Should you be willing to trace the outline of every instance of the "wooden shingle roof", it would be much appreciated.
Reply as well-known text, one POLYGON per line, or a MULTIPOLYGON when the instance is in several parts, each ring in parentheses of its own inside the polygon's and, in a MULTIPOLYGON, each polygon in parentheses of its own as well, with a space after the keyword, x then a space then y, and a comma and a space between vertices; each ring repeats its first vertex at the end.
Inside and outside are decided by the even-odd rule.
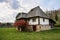
POLYGON ((27 18, 27 13, 21 12, 23 13, 18 13, 16 17, 16 19, 25 18, 27 18))
POLYGON ((49 16, 45 14, 39 6, 36 7, 32 9, 27 13, 21 12, 23 13, 18 13, 18 16, 17 14, 16 19, 25 18, 36 17, 37 16, 38 17, 49 18, 49 16))
POLYGON ((42 10, 39 6, 36 7, 30 10, 30 12, 29 12, 27 17, 33 17, 37 16, 47 18, 49 18, 42 10))

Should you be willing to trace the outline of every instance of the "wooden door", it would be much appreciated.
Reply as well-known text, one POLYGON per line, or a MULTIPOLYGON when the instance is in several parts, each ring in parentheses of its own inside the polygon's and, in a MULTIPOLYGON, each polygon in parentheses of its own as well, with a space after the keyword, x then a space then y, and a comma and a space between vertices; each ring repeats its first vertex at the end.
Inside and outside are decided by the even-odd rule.
POLYGON ((33 31, 36 31, 36 25, 33 26, 33 31))

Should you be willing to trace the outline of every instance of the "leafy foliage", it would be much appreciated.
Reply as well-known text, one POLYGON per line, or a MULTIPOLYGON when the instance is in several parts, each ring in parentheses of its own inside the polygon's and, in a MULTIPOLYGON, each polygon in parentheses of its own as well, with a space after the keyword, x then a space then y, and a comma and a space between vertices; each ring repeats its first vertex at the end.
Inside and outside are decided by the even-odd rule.
POLYGON ((23 19, 15 21, 14 26, 16 27, 23 26, 27 26, 29 24, 24 20, 23 19))
POLYGON ((58 21, 58 17, 56 13, 55 18, 55 20, 58 21))
POLYGON ((27 27, 28 25, 27 21, 23 20, 25 19, 22 19, 15 21, 14 26, 17 27, 18 31, 23 31, 27 31, 27 27), (20 30, 20 29, 21 29, 22 30, 20 30))

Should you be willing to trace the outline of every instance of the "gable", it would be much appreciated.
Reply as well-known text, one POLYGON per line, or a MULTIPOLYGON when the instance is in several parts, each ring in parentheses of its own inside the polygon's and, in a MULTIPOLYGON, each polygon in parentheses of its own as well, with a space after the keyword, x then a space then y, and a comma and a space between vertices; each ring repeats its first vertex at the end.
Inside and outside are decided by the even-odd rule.
POLYGON ((39 16, 40 17, 49 18, 42 10, 39 6, 36 7, 30 10, 29 14, 28 12, 28 17, 34 17, 39 16))

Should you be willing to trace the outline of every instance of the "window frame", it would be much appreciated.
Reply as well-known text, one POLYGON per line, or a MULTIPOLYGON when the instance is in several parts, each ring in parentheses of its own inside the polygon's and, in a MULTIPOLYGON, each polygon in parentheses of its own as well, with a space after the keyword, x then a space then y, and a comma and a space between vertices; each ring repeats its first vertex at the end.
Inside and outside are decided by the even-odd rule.
POLYGON ((35 22, 36 22, 36 18, 32 18, 32 21, 35 22))
POLYGON ((45 18, 43 18, 43 23, 45 20, 45 18))

